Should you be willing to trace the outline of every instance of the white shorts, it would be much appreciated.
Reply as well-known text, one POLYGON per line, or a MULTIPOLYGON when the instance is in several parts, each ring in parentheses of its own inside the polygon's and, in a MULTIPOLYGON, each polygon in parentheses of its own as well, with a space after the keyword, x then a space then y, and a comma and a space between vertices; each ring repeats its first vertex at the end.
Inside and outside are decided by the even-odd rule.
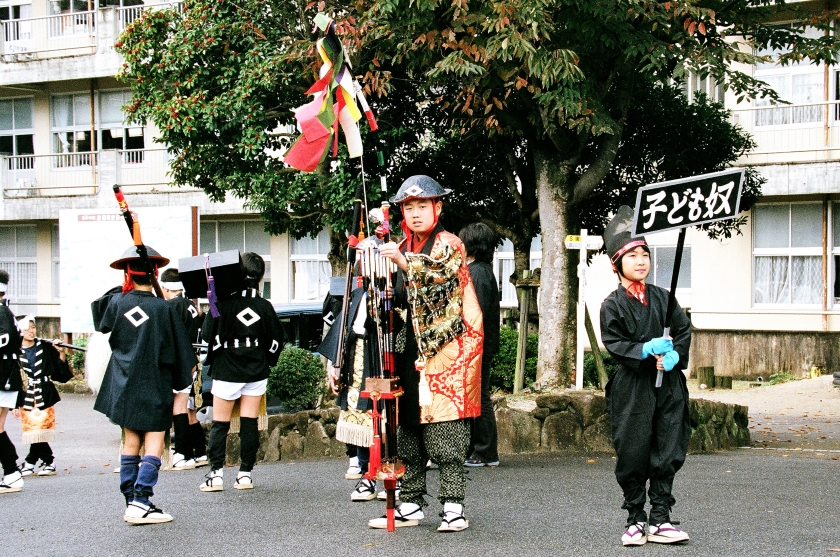
POLYGON ((259 381, 246 383, 238 383, 222 381, 213 379, 211 393, 215 396, 229 401, 238 399, 242 396, 261 396, 266 393, 267 379, 259 381))
POLYGON ((4 408, 13 409, 17 407, 18 391, 0 391, 0 408, 4 408))

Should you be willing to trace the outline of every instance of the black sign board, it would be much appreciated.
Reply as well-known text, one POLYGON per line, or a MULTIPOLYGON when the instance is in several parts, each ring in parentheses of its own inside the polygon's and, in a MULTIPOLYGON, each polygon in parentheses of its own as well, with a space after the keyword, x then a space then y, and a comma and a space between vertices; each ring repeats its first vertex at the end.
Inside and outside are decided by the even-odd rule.
POLYGON ((647 185, 639 189, 634 212, 633 235, 638 236, 645 234, 683 228, 705 223, 734 218, 739 212, 740 199, 744 178, 744 169, 731 169, 723 171, 647 185))

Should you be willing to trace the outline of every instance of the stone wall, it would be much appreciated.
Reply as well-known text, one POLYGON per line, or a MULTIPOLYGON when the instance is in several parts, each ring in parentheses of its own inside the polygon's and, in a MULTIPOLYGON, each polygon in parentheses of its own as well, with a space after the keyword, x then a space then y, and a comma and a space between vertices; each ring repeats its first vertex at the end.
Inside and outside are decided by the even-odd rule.
MULTIPOLYGON (((532 400, 508 400, 502 396, 494 397, 499 436, 499 450, 501 454, 542 452, 557 453, 566 452, 609 453, 613 451, 610 433, 610 425, 603 393, 590 391, 569 391, 562 394, 541 395, 532 400)), ((334 407, 328 410, 312 410, 289 414, 269 416, 268 430, 262 432, 258 460, 266 462, 307 458, 332 458, 345 456, 345 445, 334 438, 339 409, 334 407)), ((689 452, 696 453, 730 449, 750 444, 747 407, 691 398, 689 406, 692 434, 689 445, 689 452)), ((228 437, 228 465, 238 463, 239 435, 233 434, 228 437)))

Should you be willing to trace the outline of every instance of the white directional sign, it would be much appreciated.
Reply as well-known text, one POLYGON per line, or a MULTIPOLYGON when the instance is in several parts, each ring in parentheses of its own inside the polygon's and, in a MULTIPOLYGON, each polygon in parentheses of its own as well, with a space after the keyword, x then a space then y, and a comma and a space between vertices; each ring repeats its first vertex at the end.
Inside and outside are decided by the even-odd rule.
MULTIPOLYGON (((564 241, 564 244, 567 249, 581 249, 583 244, 581 235, 567 235, 564 241)), ((603 238, 600 236, 586 236, 586 250, 599 250, 603 245, 603 238)))

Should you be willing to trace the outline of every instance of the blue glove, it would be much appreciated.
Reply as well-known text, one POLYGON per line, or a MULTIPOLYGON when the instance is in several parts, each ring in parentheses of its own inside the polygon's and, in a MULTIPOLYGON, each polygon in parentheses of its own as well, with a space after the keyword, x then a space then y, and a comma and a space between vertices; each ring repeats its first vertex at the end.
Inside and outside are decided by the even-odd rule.
POLYGON ((663 358, 662 362, 665 372, 669 372, 679 363, 680 359, 679 355, 676 351, 672 350, 666 353, 663 358))
POLYGON ((665 354, 668 352, 673 350, 673 343, 671 339, 661 337, 659 338, 655 338, 643 344, 642 359, 644 359, 655 354, 665 354))

